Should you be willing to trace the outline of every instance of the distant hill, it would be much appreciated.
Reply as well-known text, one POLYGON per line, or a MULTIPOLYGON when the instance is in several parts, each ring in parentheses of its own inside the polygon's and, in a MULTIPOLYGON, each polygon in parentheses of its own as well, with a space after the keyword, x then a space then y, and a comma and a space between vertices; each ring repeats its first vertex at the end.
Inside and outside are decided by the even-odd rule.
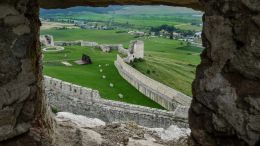
POLYGON ((41 16, 55 14, 64 14, 79 13, 86 12, 103 13, 107 13, 111 11, 115 11, 119 10, 123 8, 123 6, 117 6, 101 7, 89 7, 77 6, 79 7, 75 7, 64 9, 40 9, 40 14, 41 16))
POLYGON ((79 6, 81 7, 75 7, 64 9, 49 9, 51 10, 42 9, 40 10, 40 14, 41 16, 57 14, 71 14, 88 12, 99 13, 108 13, 122 15, 134 15, 138 14, 138 15, 142 14, 147 15, 153 14, 162 15, 167 15, 182 14, 186 14, 201 15, 202 13, 203 12, 195 11, 191 9, 180 7, 160 6, 151 6, 147 5, 149 6, 118 6, 98 7, 85 7, 79 6))

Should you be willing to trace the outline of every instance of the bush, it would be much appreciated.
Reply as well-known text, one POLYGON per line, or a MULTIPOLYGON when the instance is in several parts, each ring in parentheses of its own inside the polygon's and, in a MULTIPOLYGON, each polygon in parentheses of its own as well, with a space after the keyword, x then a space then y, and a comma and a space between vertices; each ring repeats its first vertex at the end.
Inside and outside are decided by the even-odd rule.
POLYGON ((146 73, 149 74, 150 74, 150 70, 147 70, 146 73))
POLYGON ((55 114, 56 114, 60 111, 55 107, 51 107, 52 112, 55 114))
POLYGON ((117 33, 127 33, 127 31, 121 30, 117 31, 115 32, 117 33))
POLYGON ((144 62, 144 59, 140 58, 136 58, 135 57, 134 62, 144 62))

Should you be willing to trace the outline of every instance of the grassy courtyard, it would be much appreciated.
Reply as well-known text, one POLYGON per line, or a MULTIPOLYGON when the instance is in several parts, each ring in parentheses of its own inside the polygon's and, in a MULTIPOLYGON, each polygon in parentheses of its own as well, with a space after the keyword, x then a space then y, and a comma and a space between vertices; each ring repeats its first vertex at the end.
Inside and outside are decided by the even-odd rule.
POLYGON ((116 57, 116 52, 106 53, 96 49, 76 46, 72 46, 70 47, 66 47, 64 51, 58 52, 52 52, 44 53, 44 74, 53 77, 79 85, 84 86, 98 90, 103 98, 114 100, 151 107, 158 108, 162 108, 162 107, 148 98, 143 95, 139 92, 120 76, 115 67, 113 63, 116 57), (74 63, 74 61, 80 59, 83 53, 88 55, 91 57, 93 64, 89 65, 78 65, 74 63), (66 66, 60 62, 68 61, 73 66, 66 66), (125 97, 119 98, 118 94, 121 94, 125 97), (115 87, 109 87, 111 82, 115 87), (102 77, 103 75, 107 77, 104 80, 102 77), (102 69, 102 72, 99 70, 102 69), (101 65, 101 67, 98 66, 101 65))
POLYGON ((54 41, 70 41, 79 40, 94 41, 101 44, 124 44, 124 46, 128 47, 128 45, 129 41, 134 39, 135 38, 127 33, 116 33, 119 31, 113 30, 91 30, 73 29, 67 29, 61 30, 53 29, 49 29, 47 30, 41 30, 41 34, 50 34, 54 36, 54 41))
MULTIPOLYGON (((104 53, 98 50, 91 48, 74 46, 72 47, 65 47, 64 52, 48 53, 44 53, 44 74, 54 77, 77 84, 99 90, 101 94, 105 98, 152 107, 161 108, 158 104, 152 101, 140 93, 123 79, 118 73, 113 63, 116 58, 116 52, 108 53, 104 53), (74 64, 75 60, 80 59, 83 53, 89 55, 93 61, 92 65, 81 66, 74 64), (61 61, 67 61, 74 66, 68 67, 62 64, 61 61), (98 64, 102 65, 103 73, 99 72, 98 64), (123 99, 119 98, 118 93, 125 95, 123 99), (116 86, 112 89, 108 84, 112 83, 116 86), (107 79, 102 79, 102 75, 106 75, 107 79), (109 64, 109 67, 106 67, 105 64, 109 64), (64 58, 65 54, 67 54, 67 58, 64 58)), ((146 39, 142 38, 145 43, 145 57, 143 62, 136 62, 133 66, 140 71, 148 76, 188 95, 191 95, 191 84, 194 78, 196 67, 200 61, 199 55, 202 49, 189 46, 184 42, 161 38, 154 38, 146 39)), ((117 33, 113 30, 84 30, 78 29, 62 30, 50 29, 41 31, 41 34, 50 34, 54 36, 54 40, 82 40, 95 41, 99 43, 108 43, 110 44, 121 43, 128 47, 129 41, 135 39, 135 38, 127 33, 117 33)))

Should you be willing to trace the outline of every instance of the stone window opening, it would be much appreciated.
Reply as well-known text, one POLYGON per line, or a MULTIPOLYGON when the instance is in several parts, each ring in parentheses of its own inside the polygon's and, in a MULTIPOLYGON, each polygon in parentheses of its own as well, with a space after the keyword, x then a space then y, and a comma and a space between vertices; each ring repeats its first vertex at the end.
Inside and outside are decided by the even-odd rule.
POLYGON ((1 110, 0 119, 5 119, 5 121, 0 123, 1 129, 7 129, 0 132, 0 145, 33 145, 45 144, 51 141, 51 136, 55 128, 52 117, 48 111, 47 101, 43 95, 41 83, 42 79, 40 60, 39 41, 38 34, 40 23, 38 14, 39 10, 39 6, 47 8, 61 8, 78 5, 103 6, 110 4, 157 4, 176 5, 198 9, 206 11, 203 17, 203 44, 206 48, 201 55, 202 60, 196 71, 196 78, 193 84, 193 99, 189 113, 189 122, 191 130, 191 138, 193 141, 189 145, 220 145, 255 146, 259 145, 259 107, 260 105, 259 100, 260 88, 259 67, 255 65, 260 64, 259 53, 260 47, 257 45, 260 40, 260 24, 259 20, 260 12, 260 2, 256 0, 249 1, 241 0, 229 0, 231 1, 220 0, 216 1, 200 0, 171 1, 167 0, 142 1, 128 0, 119 1, 115 0, 109 1, 73 1, 67 0, 63 1, 55 0, 52 1, 40 0, 40 5, 37 0, 4 1, 0 3, 0 30, 2 35, 0 38, 0 58, 2 59, 0 65, 0 96, 4 98, 8 98, 16 101, 11 103, 6 100, 1 101, 1 110), (10 90, 15 91, 14 94, 10 94, 10 90), (12 15, 16 17, 10 18, 6 18, 12 15), (17 110, 21 112, 13 114, 17 110), (17 104, 22 103, 22 107, 17 104), (245 45, 240 46, 241 42, 245 45), (250 111, 246 110, 250 107, 250 111))

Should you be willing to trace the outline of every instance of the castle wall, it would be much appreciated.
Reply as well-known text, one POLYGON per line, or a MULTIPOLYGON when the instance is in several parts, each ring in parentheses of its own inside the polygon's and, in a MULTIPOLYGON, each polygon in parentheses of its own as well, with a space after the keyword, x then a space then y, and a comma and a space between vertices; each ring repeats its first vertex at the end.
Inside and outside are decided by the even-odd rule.
POLYGON ((188 112, 188 108, 183 106, 179 106, 173 111, 169 111, 157 109, 136 105, 113 101, 100 98, 98 91, 83 87, 63 81, 53 78, 45 76, 44 80, 46 93, 49 99, 49 102, 52 107, 56 107, 60 111, 64 111, 71 112, 75 114, 83 115, 94 118, 98 118, 106 122, 114 122, 135 121, 137 124, 148 127, 159 127, 166 128, 174 124, 178 125, 180 127, 188 127, 187 120, 188 112))
POLYGON ((139 40, 136 41, 135 40, 133 45, 135 46, 133 46, 134 52, 133 56, 134 54, 134 58, 144 58, 144 42, 139 40))
POLYGON ((165 85, 146 76, 141 73, 123 61, 123 60, 118 54, 117 56, 117 60, 115 61, 115 65, 119 72, 121 76, 142 93, 165 108, 169 110, 175 110, 178 105, 189 106, 191 102, 191 97, 185 95, 165 85))
POLYGON ((56 41, 54 42, 55 46, 75 46, 73 45, 79 46, 83 46, 94 47, 98 45, 98 43, 94 42, 85 41, 79 40, 75 41, 56 41))

